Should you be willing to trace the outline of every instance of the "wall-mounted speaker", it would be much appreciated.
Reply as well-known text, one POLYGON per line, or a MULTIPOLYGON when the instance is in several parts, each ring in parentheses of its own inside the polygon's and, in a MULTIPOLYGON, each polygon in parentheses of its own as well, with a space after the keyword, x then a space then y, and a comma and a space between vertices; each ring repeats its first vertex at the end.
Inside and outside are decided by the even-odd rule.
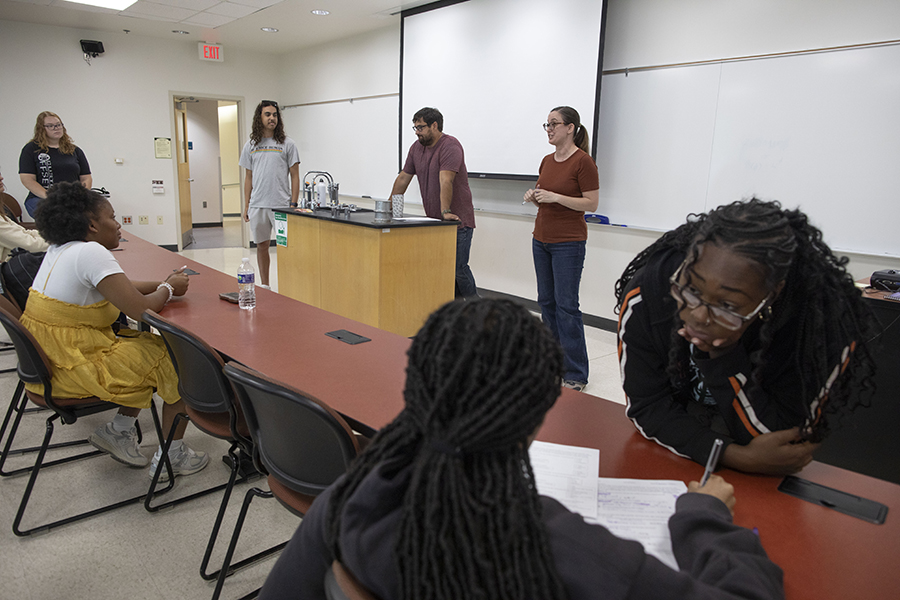
POLYGON ((103 53, 104 53, 104 47, 102 42, 93 40, 80 40, 82 51, 86 54, 96 57, 103 53))

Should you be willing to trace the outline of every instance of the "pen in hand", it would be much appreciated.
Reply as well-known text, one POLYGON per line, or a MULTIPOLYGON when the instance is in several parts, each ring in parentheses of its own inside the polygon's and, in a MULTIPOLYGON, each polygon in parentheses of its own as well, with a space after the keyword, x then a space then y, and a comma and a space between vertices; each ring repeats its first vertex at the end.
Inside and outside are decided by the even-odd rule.
POLYGON ((714 472, 718 464, 722 449, 724 445, 722 439, 716 439, 714 442, 707 461, 704 473, 699 483, 700 487, 703 487, 707 482, 712 473, 714 472))

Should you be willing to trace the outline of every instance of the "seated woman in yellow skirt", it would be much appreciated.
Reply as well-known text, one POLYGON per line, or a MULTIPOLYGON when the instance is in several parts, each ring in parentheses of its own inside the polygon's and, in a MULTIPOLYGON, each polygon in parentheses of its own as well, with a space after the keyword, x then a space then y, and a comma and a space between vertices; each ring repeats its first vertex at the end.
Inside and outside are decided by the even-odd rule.
MULTIPOLYGON (((108 199, 77 184, 61 183, 53 187, 37 210, 36 225, 42 236, 51 244, 33 283, 21 322, 40 343, 54 367, 53 394, 60 397, 96 397, 122 406, 113 420, 96 430, 88 441, 118 461, 133 467, 144 467, 150 462, 141 452, 136 438, 135 419, 142 408, 149 408, 154 389, 164 401, 163 430, 168 432, 176 415, 185 410, 177 388, 177 376, 162 339, 149 333, 123 332, 117 337, 112 328, 121 311, 137 321, 146 309, 160 311, 174 295, 181 296, 188 290, 188 277, 181 272, 172 273, 164 282, 132 282, 109 251, 118 246, 120 226, 108 199)), ((208 464, 208 456, 188 448, 182 440, 187 421, 182 421, 168 453, 175 475, 188 475, 198 472, 208 464)), ((162 452, 159 448, 152 461, 150 476, 155 473, 162 452)))

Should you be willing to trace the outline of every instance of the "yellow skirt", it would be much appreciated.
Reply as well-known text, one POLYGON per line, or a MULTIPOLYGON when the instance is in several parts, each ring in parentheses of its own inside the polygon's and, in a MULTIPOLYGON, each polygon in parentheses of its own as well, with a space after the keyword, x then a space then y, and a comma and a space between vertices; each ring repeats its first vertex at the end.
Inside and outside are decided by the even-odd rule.
MULTIPOLYGON (((31 332, 43 349, 53 367, 52 379, 53 397, 81 398, 95 396, 103 400, 133 408, 149 408, 154 389, 166 403, 174 403, 180 400, 177 376, 163 340, 158 336, 149 333, 121 330, 118 337, 110 326, 118 318, 119 310, 105 300, 88 306, 79 306, 56 300, 31 289, 26 309, 20 322, 31 332)), ((26 384, 26 388, 39 394, 43 393, 42 385, 26 384)))

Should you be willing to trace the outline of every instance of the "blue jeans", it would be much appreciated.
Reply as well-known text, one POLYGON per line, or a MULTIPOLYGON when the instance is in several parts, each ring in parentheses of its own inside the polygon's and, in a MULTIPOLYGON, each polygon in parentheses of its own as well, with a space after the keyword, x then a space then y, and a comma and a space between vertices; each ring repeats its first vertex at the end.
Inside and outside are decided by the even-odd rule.
POLYGON ((36 209, 39 203, 42 199, 30 192, 29 193, 24 202, 25 207, 29 215, 34 218, 36 209))
POLYGON ((473 228, 465 227, 459 227, 457 230, 455 295, 457 298, 464 297, 471 297, 476 296, 477 292, 474 277, 468 264, 472 237, 473 233, 473 228))
POLYGON ((542 319, 561 344, 564 354, 564 380, 587 383, 588 379, 588 359, 582 314, 579 307, 579 290, 585 255, 586 241, 551 243, 542 243, 533 238, 533 254, 538 292, 538 303, 541 307, 542 319))

